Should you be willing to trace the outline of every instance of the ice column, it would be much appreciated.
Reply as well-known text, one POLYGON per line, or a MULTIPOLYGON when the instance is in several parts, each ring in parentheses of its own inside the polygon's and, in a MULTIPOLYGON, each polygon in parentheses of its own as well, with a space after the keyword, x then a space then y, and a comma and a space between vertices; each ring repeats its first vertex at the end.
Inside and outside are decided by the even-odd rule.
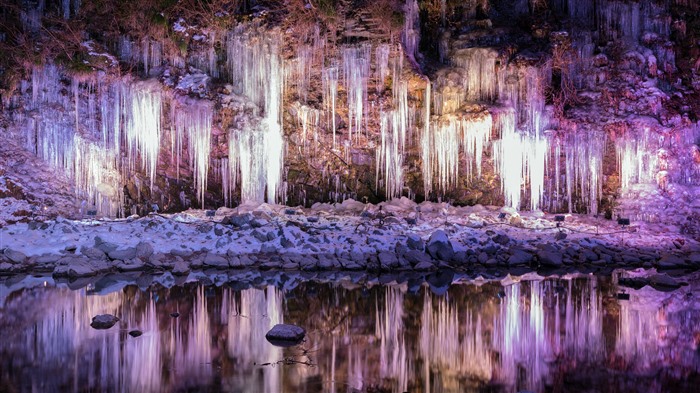
POLYGON ((241 94, 257 105, 257 114, 248 119, 240 129, 234 130, 229 137, 229 153, 230 167, 232 171, 240 170, 242 202, 250 201, 276 203, 284 194, 282 175, 284 148, 282 125, 280 121, 284 76, 284 68, 278 55, 277 36, 255 31, 255 26, 244 25, 229 34, 227 38, 227 62, 229 74, 237 94, 241 94))
POLYGON ((353 131, 354 133, 354 139, 358 140, 364 125, 363 119, 367 108, 367 90, 370 73, 371 47, 370 43, 359 46, 344 47, 342 51, 343 60, 344 82, 346 86, 348 107, 348 135, 349 141, 353 142, 353 131))
POLYGON ((162 95, 158 83, 154 81, 132 83, 128 96, 125 109, 127 122, 126 128, 127 155, 129 162, 129 167, 133 170, 138 157, 140 157, 141 167, 149 172, 151 189, 154 184, 160 146, 161 128, 162 95))
POLYGON ((173 120, 177 135, 177 140, 183 140, 182 136, 187 136, 190 167, 193 171, 195 187, 200 204, 204 207, 204 196, 206 189, 210 162, 212 119, 212 103, 207 101, 201 100, 186 99, 181 105, 184 105, 175 111, 173 120))

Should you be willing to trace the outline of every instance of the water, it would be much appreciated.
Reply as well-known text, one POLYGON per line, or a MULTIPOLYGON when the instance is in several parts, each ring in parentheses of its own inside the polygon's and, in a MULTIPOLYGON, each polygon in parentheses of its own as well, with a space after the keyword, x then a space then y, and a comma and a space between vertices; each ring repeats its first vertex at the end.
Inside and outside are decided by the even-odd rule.
POLYGON ((673 292, 662 292, 648 287, 638 290, 617 287, 616 277, 585 275, 544 278, 534 275, 488 280, 441 274, 422 276, 371 277, 360 273, 331 273, 310 281, 295 273, 253 272, 239 271, 175 279, 171 276, 115 276, 73 283, 55 283, 51 278, 15 277, 0 284, 0 391, 110 391, 359 392, 451 392, 586 391, 633 392, 694 391, 700 381, 700 304, 694 295, 700 286, 699 275, 681 278, 691 284, 673 292), (294 323, 307 329, 307 341, 295 347, 281 348, 268 344, 263 335, 276 323, 294 323), (93 330, 89 325, 91 316, 110 312, 122 320, 110 330, 93 330), (134 328, 142 330, 144 335, 133 339, 127 333, 134 328), (618 300, 616 294, 624 290, 631 295, 629 300, 618 300))

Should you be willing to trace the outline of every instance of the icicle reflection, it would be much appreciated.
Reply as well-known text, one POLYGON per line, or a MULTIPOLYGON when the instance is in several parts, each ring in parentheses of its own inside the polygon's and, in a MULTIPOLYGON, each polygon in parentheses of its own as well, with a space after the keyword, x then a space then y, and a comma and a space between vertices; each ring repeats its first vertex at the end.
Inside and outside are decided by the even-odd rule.
POLYGON ((0 344, 0 377, 6 384, 24 384, 17 390, 104 390, 113 391, 234 390, 244 392, 324 391, 365 390, 371 388, 417 392, 459 392, 498 386, 501 391, 542 391, 571 377, 584 378, 607 373, 643 376, 666 370, 674 376, 700 372, 700 362, 696 355, 700 309, 687 294, 696 287, 669 293, 658 292, 648 287, 632 292, 629 300, 614 300, 617 289, 611 279, 590 277, 532 280, 507 277, 501 282, 452 285, 445 296, 433 294, 426 285, 415 294, 398 285, 347 290, 332 284, 300 283, 286 292, 271 285, 240 290, 200 285, 143 291, 134 286, 113 287, 100 284, 78 291, 40 285, 40 280, 32 279, 8 287, 0 286, 0 332, 5 338, 0 344), (296 348, 273 347, 263 336, 273 325, 285 322, 306 327, 306 341, 296 348), (117 326, 106 331, 89 328, 90 317, 107 312, 122 318, 117 326), (134 339, 125 333, 133 329, 143 330, 143 335, 134 339), (181 314, 177 319, 168 315, 175 310, 181 314))

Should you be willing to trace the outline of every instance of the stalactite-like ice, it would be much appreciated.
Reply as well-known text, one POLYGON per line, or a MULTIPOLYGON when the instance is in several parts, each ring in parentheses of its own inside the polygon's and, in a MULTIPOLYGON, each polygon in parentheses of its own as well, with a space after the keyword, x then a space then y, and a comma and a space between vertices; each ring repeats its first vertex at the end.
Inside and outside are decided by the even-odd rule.
POLYGON ((346 87, 347 95, 348 117, 348 141, 357 141, 365 126, 365 117, 367 109, 367 95, 368 83, 370 76, 371 50, 371 44, 362 44, 364 45, 346 47, 342 49, 344 83, 346 87))
POLYGON ((654 170, 657 166, 657 159, 656 152, 652 150, 651 133, 649 127, 641 127, 641 130, 636 134, 631 130, 628 131, 629 134, 617 140, 615 145, 617 152, 618 167, 620 171, 621 186, 622 192, 627 191, 632 184, 651 183, 655 182, 655 175, 654 170))
POLYGON ((405 50, 406 55, 414 62, 417 62, 418 51, 420 40, 420 21, 419 8, 417 0, 406 0, 404 7, 404 25, 401 37, 405 50))
POLYGON ((306 151, 308 144, 308 138, 309 130, 313 131, 314 148, 318 141, 318 131, 322 115, 321 111, 310 107, 306 105, 297 106, 297 120, 302 130, 302 148, 306 151))
POLYGON ((498 54, 496 50, 489 48, 467 48, 459 50, 451 56, 452 63, 462 71, 462 89, 467 95, 462 98, 468 101, 494 101, 497 97, 497 88, 498 80, 496 70, 496 65, 498 54))
POLYGON ((125 98, 125 115, 127 120, 125 136, 126 140, 127 155, 129 162, 129 168, 134 169, 136 161, 140 158, 141 167, 149 173, 151 189, 155 181, 161 138, 161 123, 162 95, 159 84, 155 81, 147 81, 130 84, 128 94, 125 98))
POLYGON ((323 79, 323 100, 328 116, 327 126, 332 129, 333 141, 333 148, 336 149, 336 107, 338 91, 338 68, 335 67, 324 68, 322 77, 323 79))
MULTIPOLYGON (((185 135, 187 139, 190 163, 190 167, 193 171, 195 186, 198 200, 203 208, 204 206, 204 196, 206 189, 210 163, 211 143, 211 136, 213 116, 212 104, 208 101, 201 100, 185 99, 174 111, 173 123, 177 136, 177 141, 182 141, 185 135)), ((178 144, 178 155, 182 146, 178 144)))
POLYGON ((588 214, 598 214, 598 201, 602 193, 603 158, 606 138, 604 133, 587 130, 569 133, 562 143, 566 157, 566 190, 568 209, 570 213, 574 211, 574 201, 573 196, 574 190, 578 195, 579 199, 588 209, 588 214))
POLYGON ((228 71, 236 92, 246 97, 257 106, 259 118, 254 116, 240 130, 234 130, 229 137, 229 153, 230 167, 232 171, 240 170, 242 202, 254 201, 263 202, 266 196, 269 203, 275 203, 284 198, 284 187, 282 180, 284 145, 281 120, 281 112, 284 78, 284 67, 279 57, 276 34, 264 34, 256 31, 254 26, 243 25, 228 34, 226 42, 228 71))
POLYGON ((376 71, 375 81, 377 92, 382 93, 385 89, 385 81, 389 74, 389 64, 390 46, 387 44, 381 44, 376 47, 375 51, 376 71))

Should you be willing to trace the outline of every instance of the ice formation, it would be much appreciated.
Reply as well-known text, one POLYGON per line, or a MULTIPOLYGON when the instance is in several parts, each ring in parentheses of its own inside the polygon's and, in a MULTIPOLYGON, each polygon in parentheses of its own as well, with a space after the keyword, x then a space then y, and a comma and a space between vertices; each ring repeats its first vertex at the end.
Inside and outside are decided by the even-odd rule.
MULTIPOLYGON (((283 198, 284 192, 282 180, 282 172, 284 152, 284 140, 280 121, 284 78, 284 67, 279 57, 276 36, 265 35, 245 26, 237 29, 230 33, 226 41, 228 73, 237 93, 244 96, 257 106, 257 113, 240 129, 232 129, 229 136, 229 155, 230 169, 235 172, 240 170, 242 202, 251 201, 267 201, 273 203, 283 198)), ((230 179, 236 179, 237 175, 232 175, 230 179)))
POLYGON ((371 47, 370 43, 359 46, 350 46, 342 49, 343 67, 343 80, 346 87, 348 107, 348 139, 351 143, 359 140, 359 137, 365 127, 364 116, 365 118, 367 107, 367 92, 370 75, 371 47))
MULTIPOLYGON (((200 204, 204 205, 204 196, 207 186, 207 181, 208 177, 212 144, 211 138, 213 113, 212 104, 208 101, 187 99, 174 109, 174 115, 173 122, 178 141, 182 141, 184 137, 187 137, 190 166, 193 170, 195 187, 198 199, 200 204)), ((178 144, 178 155, 182 148, 181 144, 178 144)))

